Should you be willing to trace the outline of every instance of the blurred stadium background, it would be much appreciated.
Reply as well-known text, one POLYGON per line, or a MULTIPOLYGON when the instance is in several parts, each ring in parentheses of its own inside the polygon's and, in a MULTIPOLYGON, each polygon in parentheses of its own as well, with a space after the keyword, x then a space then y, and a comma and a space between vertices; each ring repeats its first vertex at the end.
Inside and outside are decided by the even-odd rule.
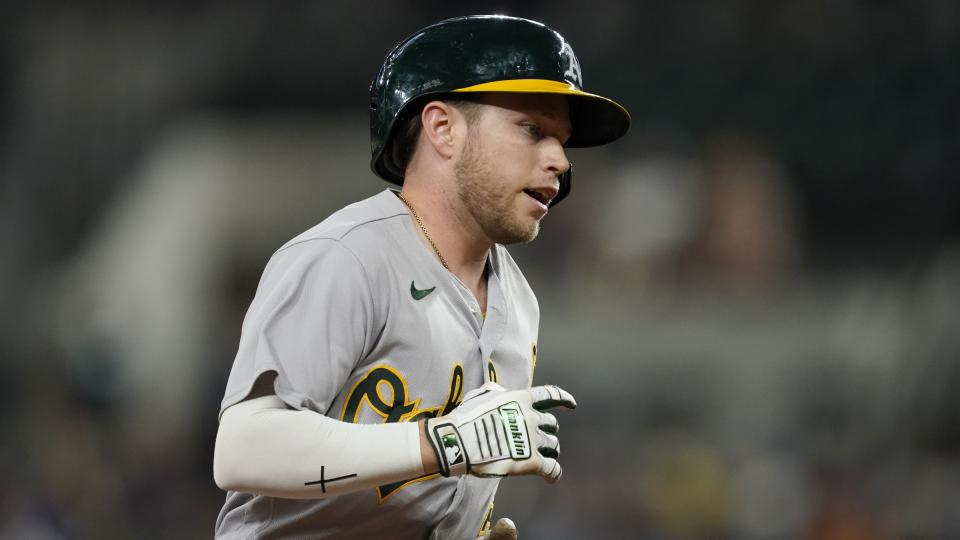
MULTIPOLYGON (((633 113, 634 127, 625 139, 607 148, 570 152, 577 169, 573 196, 549 214, 540 240, 512 250, 540 297, 542 314, 537 380, 569 387, 582 407, 562 417, 565 478, 553 487, 528 477, 503 483, 495 514, 513 517, 525 539, 960 539, 960 4, 950 0, 885 1, 572 2, 475 3, 468 12, 498 12, 544 20, 569 38, 583 65, 586 87, 621 100, 633 113)), ((450 2, 414 2, 9 2, 0 6, 0 396, 4 412, 0 482, 0 538, 210 538, 223 495, 211 481, 211 461, 218 406, 239 335, 240 321, 271 251, 336 209, 385 187, 368 169, 367 86, 391 45, 428 22, 467 13, 450 2)))

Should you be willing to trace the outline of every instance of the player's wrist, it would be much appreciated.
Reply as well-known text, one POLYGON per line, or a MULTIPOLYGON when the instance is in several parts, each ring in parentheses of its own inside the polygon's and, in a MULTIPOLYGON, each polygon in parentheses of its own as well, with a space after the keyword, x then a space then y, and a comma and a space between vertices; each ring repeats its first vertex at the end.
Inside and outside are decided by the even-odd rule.
POLYGON ((420 451, 424 474, 433 474, 440 471, 440 467, 437 454, 427 435, 426 421, 422 420, 418 422, 418 428, 420 436, 420 451))
POLYGON ((446 477, 463 475, 469 473, 469 461, 465 453, 455 417, 453 415, 429 419, 425 423, 425 433, 436 460, 437 472, 446 477))

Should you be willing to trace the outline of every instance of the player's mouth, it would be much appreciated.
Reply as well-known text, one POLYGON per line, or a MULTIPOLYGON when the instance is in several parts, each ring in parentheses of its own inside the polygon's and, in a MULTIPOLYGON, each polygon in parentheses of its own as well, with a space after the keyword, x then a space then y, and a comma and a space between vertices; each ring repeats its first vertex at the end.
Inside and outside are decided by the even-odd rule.
POLYGON ((550 203, 557 194, 559 190, 555 187, 551 186, 545 186, 541 187, 529 188, 522 190, 525 194, 536 201, 545 208, 549 207, 550 203))

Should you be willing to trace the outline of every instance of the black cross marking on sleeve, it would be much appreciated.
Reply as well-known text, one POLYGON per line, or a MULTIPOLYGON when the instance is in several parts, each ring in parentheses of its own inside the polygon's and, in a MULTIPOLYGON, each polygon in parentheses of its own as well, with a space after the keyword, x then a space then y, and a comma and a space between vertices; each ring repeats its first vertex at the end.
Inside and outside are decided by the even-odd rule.
POLYGON ((332 482, 346 479, 358 476, 356 473, 337 477, 329 478, 325 478, 325 466, 321 466, 321 479, 315 481, 305 482, 305 486, 320 484, 321 486, 322 493, 326 493, 326 484, 332 482))

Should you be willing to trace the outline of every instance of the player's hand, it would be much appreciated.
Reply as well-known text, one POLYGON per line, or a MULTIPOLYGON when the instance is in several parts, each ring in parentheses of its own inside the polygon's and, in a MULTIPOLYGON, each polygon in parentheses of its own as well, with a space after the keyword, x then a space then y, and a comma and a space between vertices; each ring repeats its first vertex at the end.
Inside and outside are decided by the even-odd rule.
POLYGON ((448 415, 426 421, 426 435, 436 454, 443 476, 466 474, 484 477, 539 474, 551 484, 561 477, 562 470, 556 459, 559 455, 558 424, 555 416, 543 410, 558 406, 574 409, 577 403, 571 394, 556 386, 540 386, 522 390, 507 391, 495 383, 488 383, 468 393, 462 403, 448 415))
POLYGON ((500 518, 497 522, 483 537, 483 540, 518 540, 518 531, 513 521, 508 518, 500 518))

